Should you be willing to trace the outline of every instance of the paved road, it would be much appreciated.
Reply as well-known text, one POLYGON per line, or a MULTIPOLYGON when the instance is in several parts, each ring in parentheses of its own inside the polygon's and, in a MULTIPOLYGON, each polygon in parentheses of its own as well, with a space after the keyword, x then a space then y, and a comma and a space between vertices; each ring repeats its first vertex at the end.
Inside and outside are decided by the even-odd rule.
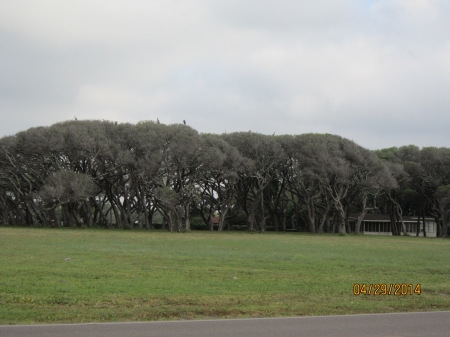
POLYGON ((258 319, 244 319, 222 320, 155 322, 80 324, 0 326, 0 337, 106 337, 173 337, 177 336, 196 337, 319 337, 425 337, 450 337, 450 311, 445 312, 411 313, 309 317, 258 319))

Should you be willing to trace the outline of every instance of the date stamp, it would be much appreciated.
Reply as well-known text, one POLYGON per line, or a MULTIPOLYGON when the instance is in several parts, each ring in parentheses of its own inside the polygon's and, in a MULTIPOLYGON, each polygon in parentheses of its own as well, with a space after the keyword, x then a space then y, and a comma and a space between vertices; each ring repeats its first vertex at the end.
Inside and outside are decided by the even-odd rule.
POLYGON ((353 286, 353 292, 355 296, 362 295, 387 296, 388 295, 400 296, 415 295, 421 295, 421 284, 419 283, 415 285, 413 284, 400 283, 392 284, 380 283, 382 284, 367 284, 363 283, 361 284, 355 283, 353 286))

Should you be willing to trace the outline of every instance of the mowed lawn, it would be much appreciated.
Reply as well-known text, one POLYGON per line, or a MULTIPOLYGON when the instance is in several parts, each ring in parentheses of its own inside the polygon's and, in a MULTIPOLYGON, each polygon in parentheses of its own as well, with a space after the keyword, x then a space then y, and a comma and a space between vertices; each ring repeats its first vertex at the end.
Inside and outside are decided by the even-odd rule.
POLYGON ((320 315, 415 311, 450 310, 450 240, 433 238, 315 235, 299 233, 213 233, 200 231, 188 233, 172 233, 153 231, 4 228, 0 230, 0 324, 124 321, 320 315), (421 295, 390 296, 354 295, 352 287, 356 284, 395 283, 421 285, 421 295))

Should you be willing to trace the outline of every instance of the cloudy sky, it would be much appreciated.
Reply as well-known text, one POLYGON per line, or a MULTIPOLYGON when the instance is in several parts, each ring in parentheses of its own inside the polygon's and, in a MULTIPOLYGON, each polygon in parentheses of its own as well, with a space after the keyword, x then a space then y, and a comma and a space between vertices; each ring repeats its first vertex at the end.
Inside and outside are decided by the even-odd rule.
POLYGON ((0 0, 0 138, 34 126, 48 125, 68 119, 104 119, 132 123, 159 118, 163 124, 179 123, 183 120, 200 132, 218 133, 249 130, 266 134, 297 134, 311 132, 339 134, 371 149, 412 144, 423 146, 450 146, 450 2, 446 0, 209 0, 13 0, 0 0))

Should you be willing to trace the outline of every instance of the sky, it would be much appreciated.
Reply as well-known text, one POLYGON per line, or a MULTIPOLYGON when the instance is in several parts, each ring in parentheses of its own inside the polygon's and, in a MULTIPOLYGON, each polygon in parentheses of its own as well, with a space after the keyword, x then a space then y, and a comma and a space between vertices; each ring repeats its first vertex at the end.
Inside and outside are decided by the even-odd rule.
POLYGON ((450 147, 450 2, 446 0, 204 0, 28 0, 0 0, 0 138, 37 126, 47 126, 64 120, 101 119, 132 123, 157 119, 166 124, 185 122, 201 133, 219 133, 249 130, 265 134, 333 133, 348 138, 369 149, 408 145, 450 147))

